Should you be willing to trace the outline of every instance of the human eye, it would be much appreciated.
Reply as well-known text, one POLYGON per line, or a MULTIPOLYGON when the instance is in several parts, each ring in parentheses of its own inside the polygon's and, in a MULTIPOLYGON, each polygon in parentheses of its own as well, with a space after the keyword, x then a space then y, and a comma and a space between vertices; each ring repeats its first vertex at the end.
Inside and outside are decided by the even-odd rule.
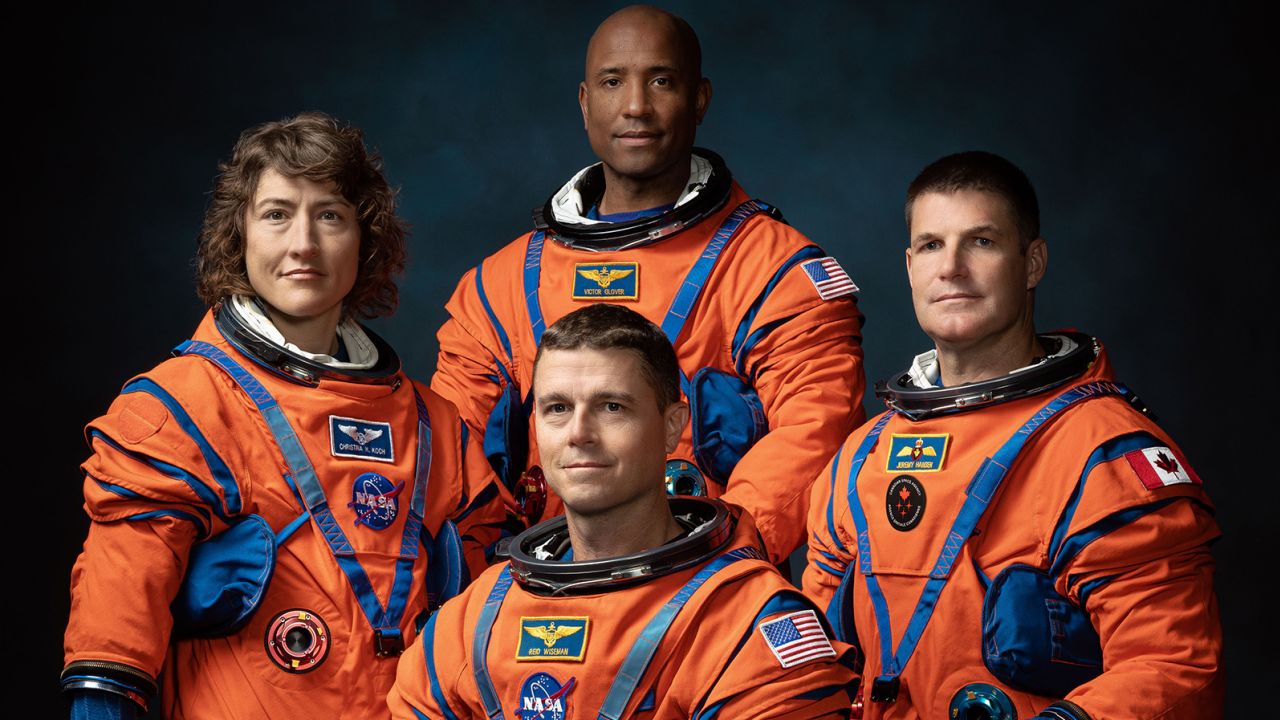
POLYGON ((336 211, 330 210, 325 210, 320 215, 321 220, 332 222, 342 220, 341 216, 336 211))
POLYGON ((920 244, 918 250, 928 252, 937 250, 941 248, 941 243, 935 239, 926 241, 920 244))
POLYGON ((562 414, 568 412, 568 407, 566 403, 558 402, 548 403, 546 407, 546 412, 553 414, 562 414))
POLYGON ((611 76, 610 77, 606 77, 601 81, 601 85, 606 88, 613 89, 620 87, 622 83, 620 78, 611 76))
POLYGON ((659 87, 670 87, 673 83, 672 77, 667 76, 657 76, 652 80, 652 84, 659 87))
POLYGON ((623 405, 617 402, 609 401, 611 402, 606 402, 604 406, 607 412, 613 413, 617 413, 622 411, 624 407, 623 405))
POLYGON ((268 209, 262 216, 265 221, 278 222, 285 220, 287 217, 286 213, 280 209, 268 209))
POLYGON ((995 244, 990 238, 978 236, 980 237, 974 237, 973 241, 976 246, 984 248, 991 247, 995 244))

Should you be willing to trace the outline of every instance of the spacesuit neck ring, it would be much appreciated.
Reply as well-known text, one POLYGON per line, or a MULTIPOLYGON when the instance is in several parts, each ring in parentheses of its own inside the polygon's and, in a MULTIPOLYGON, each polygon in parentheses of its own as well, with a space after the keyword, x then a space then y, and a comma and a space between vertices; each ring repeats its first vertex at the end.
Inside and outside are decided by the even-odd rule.
POLYGON ((682 570, 712 559, 726 548, 734 536, 737 520, 724 503, 707 498, 668 497, 669 507, 676 521, 686 532, 680 537, 657 548, 619 557, 585 561, 565 561, 556 559, 569 547, 567 519, 561 515, 528 529, 514 538, 510 545, 510 571, 516 581, 533 593, 555 595, 614 589, 641 583, 682 570))
POLYGON ((263 336, 251 327, 235 310, 232 303, 224 300, 213 307, 215 325, 222 336, 241 353, 282 377, 296 383, 314 387, 324 379, 370 384, 385 384, 398 388, 402 381, 400 374, 401 363, 399 357, 388 343, 366 327, 360 326, 377 349, 378 363, 367 370, 338 370, 291 351, 263 336))
POLYGON ((1100 350, 1096 339, 1083 333, 1064 331, 1037 335, 1045 349, 1061 348, 1064 339, 1075 344, 1070 350, 1059 355, 1055 349, 1042 361, 1026 368, 992 379, 948 387, 920 388, 912 384, 908 370, 876 384, 875 393, 889 408, 915 420, 1001 403, 1041 393, 1062 385, 1083 375, 1097 358, 1100 350))
MULTIPOLYGON (((594 251, 615 251, 650 245, 696 225, 726 206, 732 191, 732 176, 722 158, 708 149, 694 147, 691 152, 711 162, 712 172, 703 189, 686 202, 658 215, 618 223, 573 223, 557 219, 553 208, 554 192, 542 207, 534 210, 535 229, 545 231, 550 239, 572 248, 594 251)), ((602 167, 595 166, 584 175, 577 188, 583 199, 584 208, 596 204, 604 193, 604 180, 602 167)))

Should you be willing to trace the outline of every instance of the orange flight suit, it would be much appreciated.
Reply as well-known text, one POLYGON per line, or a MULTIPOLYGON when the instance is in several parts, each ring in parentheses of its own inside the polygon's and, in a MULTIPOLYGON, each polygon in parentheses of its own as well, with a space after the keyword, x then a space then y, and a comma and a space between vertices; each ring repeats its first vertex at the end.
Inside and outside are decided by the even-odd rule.
MULTIPOLYGON (((702 368, 715 368, 744 378, 760 396, 769 430, 736 464, 725 486, 708 480, 708 494, 747 508, 756 520, 771 560, 780 562, 802 543, 810 480, 863 418, 861 400, 864 387, 860 338, 861 316, 851 295, 823 300, 795 256, 805 248, 822 255, 802 233, 762 212, 747 218, 718 259, 675 344, 679 364, 689 378, 702 368)), ((517 239, 464 275, 447 305, 450 317, 439 331, 440 353, 432 388, 454 403, 474 433, 482 433, 509 375, 524 398, 529 392, 536 346, 522 277, 532 232, 517 239), (502 331, 489 317, 490 308, 502 331)), ((649 245, 613 252, 594 252, 571 248, 548 237, 535 261, 542 265, 537 290, 545 327, 585 304, 609 297, 573 298, 577 264, 637 263, 636 299, 618 300, 660 325, 684 279, 722 223, 749 197, 735 183, 725 207, 693 226, 649 245)), ((694 459, 689 428, 670 459, 694 459)), ((527 468, 539 463, 531 421, 527 468)), ((553 494, 542 519, 564 512, 553 494)))
MULTIPOLYGON (((105 415, 90 423, 86 433, 94 453, 84 464, 86 509, 93 523, 72 574, 72 606, 65 641, 65 662, 100 661, 122 664, 154 680, 164 667, 163 716, 220 718, 243 717, 366 718, 387 716, 385 697, 394 679, 396 657, 376 657, 371 625, 313 518, 304 516, 295 532, 279 546, 275 570, 263 599, 247 625, 227 637, 172 640, 170 604, 182 583, 193 544, 222 532, 240 516, 255 512, 278 533, 303 514, 302 502, 289 483, 290 470, 256 406, 224 370, 204 358, 186 355, 168 360, 128 383, 105 415), (267 646, 274 620, 288 610, 322 634, 327 652, 316 665, 287 663, 306 672, 293 672, 271 658, 267 646)), ((451 404, 397 370, 388 382, 358 382, 326 377, 313 388, 265 369, 223 339, 209 313, 193 336, 226 354, 275 398, 313 465, 333 516, 363 567, 379 603, 388 604, 420 463, 428 469, 421 533, 436 536, 446 518, 457 517, 469 503, 463 463, 465 429, 451 404), (404 483, 398 491, 356 503, 356 492, 372 488, 356 478, 368 472, 382 476, 385 488, 404 483), (420 441, 416 387, 429 417, 429 462, 420 441)), ((395 624, 407 644, 426 605, 427 554, 412 524, 403 541, 413 558, 404 612, 395 624)))
MULTIPOLYGON (((1050 571, 1055 592, 1085 612, 1102 645, 1102 673, 1066 694, 1064 699, 1092 718, 1202 718, 1222 714, 1221 635, 1208 544, 1220 534, 1202 484, 1177 447, 1157 425, 1118 396, 1097 397, 1069 407, 1033 431, 968 540, 957 538, 949 554, 941 550, 982 462, 1012 436, 1038 424, 1038 411, 1062 392, 1115 378, 1103 350, 1089 370, 1063 387, 991 405, 914 421, 892 411, 857 475, 857 494, 866 522, 871 573, 864 573, 848 492, 850 465, 875 422, 870 421, 852 435, 814 486, 809 519, 810 542, 803 589, 835 618, 846 615, 867 662, 862 672, 866 718, 945 718, 953 695, 969 683, 987 683, 1007 692, 1020 719, 1033 716, 1060 698, 1030 694, 1000 682, 984 662, 983 624, 985 587, 1014 564, 1050 571), (881 633, 891 632, 890 657, 899 647, 928 576, 939 569, 947 555, 951 574, 909 660, 903 665, 896 702, 870 702, 872 681, 886 673, 881 633), (877 624, 871 589, 874 580, 887 600, 888 626, 877 624), (851 569, 847 604, 830 608, 847 568, 851 569), (923 458, 925 444, 936 449, 923 458)), ((1002 648, 987 647, 987 660, 1000 661, 1002 648)))
POLYGON ((542 720, 587 720, 597 717, 614 687, 634 678, 633 690, 618 695, 609 718, 846 718, 852 698, 854 650, 845 644, 830 643, 819 611, 764 560, 750 518, 744 513, 725 552, 685 569, 626 587, 600 589, 582 595, 537 593, 512 580, 508 564, 492 567, 460 596, 446 603, 434 616, 414 646, 405 651, 389 701, 394 718, 542 720), (678 593, 688 597, 666 632, 659 637, 650 660, 632 676, 619 671, 646 627, 678 593), (491 679, 498 716, 487 715, 477 679, 474 646, 488 647, 482 667, 491 679), (508 586, 486 639, 483 633, 485 608, 495 602, 494 589, 508 586), (690 581, 728 557, 737 557, 690 591, 690 581), (772 638, 797 644, 775 651, 764 634, 784 628, 787 635, 772 638), (809 639, 799 640, 795 630, 808 628, 809 639))

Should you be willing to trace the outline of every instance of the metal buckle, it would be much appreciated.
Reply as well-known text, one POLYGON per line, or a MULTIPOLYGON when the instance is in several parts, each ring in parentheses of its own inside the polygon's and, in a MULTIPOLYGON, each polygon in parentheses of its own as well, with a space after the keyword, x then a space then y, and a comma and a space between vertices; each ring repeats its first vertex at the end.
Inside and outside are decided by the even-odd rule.
POLYGON ((900 688, 900 679, 896 676, 891 677, 879 677, 873 682, 870 699, 872 702, 891 703, 895 702, 900 688))
POLYGON ((393 628, 376 628, 374 632, 374 646, 376 657, 395 657, 403 653, 405 647, 403 637, 399 629, 393 628))

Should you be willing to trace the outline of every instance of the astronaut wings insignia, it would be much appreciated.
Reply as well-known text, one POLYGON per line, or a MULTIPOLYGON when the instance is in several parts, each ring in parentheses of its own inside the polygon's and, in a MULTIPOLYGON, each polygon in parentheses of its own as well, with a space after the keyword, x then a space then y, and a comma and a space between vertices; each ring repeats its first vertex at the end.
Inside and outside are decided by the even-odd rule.
POLYGON ((521 633, 517 650, 516 660, 554 660, 581 661, 585 653, 589 621, 589 617, 521 617, 521 633))
POLYGON ((950 434, 893 434, 887 460, 886 472, 936 472, 942 470, 946 457, 950 438, 950 434))
POLYGON ((373 460, 381 462, 394 462, 395 457, 390 423, 386 422, 330 415, 329 424, 331 454, 337 457, 346 457, 373 460))
POLYGON ((382 436, 385 431, 378 429, 362 429, 354 425, 338 425, 338 429, 343 433, 361 445, 366 445, 382 436))
POLYGON ((574 266, 573 289, 572 298, 579 300, 638 300, 639 264, 634 262, 598 262, 596 263, 578 263, 574 266))
POLYGON ((601 267, 600 269, 580 270, 576 271, 583 277, 594 281, 602 288, 608 288, 613 281, 628 277, 634 272, 634 269, 614 269, 607 267, 601 267))
POLYGON ((553 621, 551 624, 543 626, 525 626, 524 631, 540 639, 545 643, 546 647, 552 647, 560 639, 574 634, 584 629, 580 626, 563 626, 557 627, 553 621))

